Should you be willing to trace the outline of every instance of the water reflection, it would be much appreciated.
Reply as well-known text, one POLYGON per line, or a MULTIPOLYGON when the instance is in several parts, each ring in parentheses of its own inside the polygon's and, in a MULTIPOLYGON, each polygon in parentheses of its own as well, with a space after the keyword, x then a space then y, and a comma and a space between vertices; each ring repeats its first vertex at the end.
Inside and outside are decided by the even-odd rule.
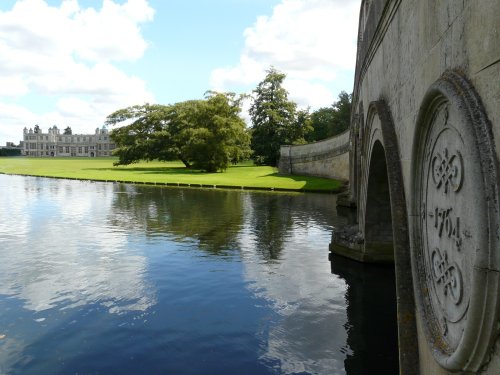
POLYGON ((113 187, 115 195, 112 204, 112 215, 111 222, 114 226, 125 228, 130 231, 144 232, 150 236, 158 236, 162 235, 176 240, 193 239, 197 241, 199 248, 215 254, 236 247, 236 238, 243 220, 242 197, 239 192, 231 191, 205 191, 201 195, 199 189, 177 189, 144 187, 131 185, 120 184, 113 187))
MULTIPOLYGON (((366 269, 339 262, 328 264, 327 253, 332 228, 346 220, 336 216, 335 196, 308 194, 275 194, 238 191, 183 189, 0 176, 0 239, 3 245, 0 269, 0 335, 7 334, 0 342, 0 373, 147 373, 288 374, 300 373, 323 374, 363 373, 372 366, 380 368, 379 360, 394 366, 394 353, 380 343, 380 331, 367 329, 369 312, 383 321, 385 313, 392 314, 390 283, 366 269), (364 346, 384 348, 379 357, 364 346)), ((388 328, 379 322, 378 326, 386 337, 388 328)))
POLYGON ((34 183, 35 178, 15 178, 13 184, 3 176, 1 183, 0 205, 3 209, 0 214, 0 234, 2 241, 4 257, 0 263, 0 295, 14 295, 23 301, 24 308, 38 312, 56 307, 71 308, 97 302, 108 308, 110 313, 118 313, 133 310, 143 311, 155 302, 154 291, 145 280, 146 260, 144 256, 128 252, 126 232, 113 230, 105 225, 94 225, 95 221, 104 220, 110 208, 113 197, 109 185, 82 183, 79 189, 74 189, 71 182, 40 179, 34 183), (25 191, 20 197, 18 191, 25 191))
POLYGON ((326 257, 326 245, 332 225, 337 224, 341 219, 335 216, 335 198, 318 195, 305 195, 295 196, 267 195, 254 200, 250 199, 245 201, 245 223, 240 240, 240 247, 244 255, 245 278, 249 283, 249 287, 255 295, 269 302, 278 316, 272 323, 267 334, 267 345, 262 351, 261 359, 268 362, 278 361, 279 373, 331 373, 340 374, 344 373, 344 354, 341 350, 346 344, 346 333, 344 326, 347 320, 344 302, 345 282, 339 278, 332 277, 326 257))
POLYGON ((347 315, 348 321, 345 327, 347 331, 347 345, 349 349, 345 361, 345 369, 348 374, 363 374, 370 373, 376 368, 378 373, 389 374, 398 374, 397 341, 396 306, 396 298, 394 272, 392 266, 374 265, 367 265, 337 256, 331 256, 331 272, 345 280, 347 285, 346 296, 347 315))

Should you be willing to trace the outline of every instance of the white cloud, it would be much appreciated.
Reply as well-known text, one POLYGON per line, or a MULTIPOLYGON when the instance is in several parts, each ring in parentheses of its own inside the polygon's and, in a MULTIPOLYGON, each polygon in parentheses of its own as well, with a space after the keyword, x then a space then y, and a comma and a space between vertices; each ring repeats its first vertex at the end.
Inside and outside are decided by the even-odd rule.
POLYGON ((0 12, 0 138, 2 142, 20 139, 22 127, 38 123, 44 128, 56 123, 62 126, 71 125, 83 132, 91 131, 101 125, 106 115, 123 106, 154 101, 154 96, 148 90, 143 80, 128 74, 118 68, 114 62, 127 61, 135 62, 142 57, 148 45, 141 32, 140 24, 153 20, 154 12, 146 0, 129 0, 121 4, 115 0, 104 0, 100 9, 85 7, 76 0, 63 0, 59 6, 49 6, 45 0, 18 0, 10 10, 0 12), (34 113, 30 109, 30 101, 36 100, 37 96, 49 97, 58 105, 43 112, 34 113))
POLYGON ((16 97, 24 95, 28 92, 28 88, 26 83, 21 75, 17 75, 13 76, 0 76, 0 96, 9 96, 16 97))
POLYGON ((323 83, 313 82, 304 79, 296 78, 287 78, 283 85, 290 94, 290 99, 300 104, 314 106, 314 107, 327 106, 333 103, 336 99, 330 88, 323 83))
POLYGON ((290 98, 303 107, 308 106, 315 108, 332 104, 340 90, 351 91, 355 62, 358 16, 360 0, 335 1, 329 0, 284 0, 275 7, 271 16, 262 16, 257 19, 254 25, 244 31, 245 45, 238 65, 215 69, 211 75, 211 84, 214 89, 237 91, 234 87, 251 89, 264 78, 266 71, 271 65, 288 75, 284 85, 290 93, 290 98), (347 81, 351 83, 349 87, 344 87, 347 81))
POLYGON ((284 237, 283 250, 278 261, 263 261, 255 256, 259 253, 259 244, 256 237, 252 206, 249 200, 244 200, 246 216, 239 240, 239 247, 242 252, 243 273, 249 290, 260 299, 266 300, 281 317, 269 323, 269 329, 263 329, 266 344, 261 351, 261 360, 278 363, 282 373, 289 374, 303 373, 320 374, 345 374, 343 359, 348 337, 346 326, 349 322, 345 307, 346 290, 348 286, 344 280, 338 276, 331 274, 330 264, 319 257, 313 256, 318 249, 326 248, 330 240, 323 224, 314 220, 301 219, 299 224, 284 237), (314 345, 310 344, 310 337, 314 337, 314 345))
MULTIPOLYGON (((38 188, 44 190, 51 204, 51 216, 41 221, 26 213, 27 207, 35 205, 41 207, 47 203, 40 196, 27 193, 22 201, 12 205, 12 192, 7 189, 6 194, 0 195, 0 204, 19 219, 15 224, 16 232, 24 234, 17 238, 12 237, 4 241, 3 248, 11 254, 7 262, 0 262, 0 295, 15 295, 23 302, 26 309, 41 312, 56 306, 61 309, 92 303, 106 306, 110 313, 120 313, 128 311, 145 311, 157 302, 155 288, 147 280, 147 259, 140 253, 135 251, 128 241, 128 234, 124 231, 113 229, 107 226, 97 227, 94 220, 103 220, 109 216, 113 202, 113 185, 104 184, 89 189, 82 183, 77 189, 67 181, 58 183, 59 188, 52 189, 50 181, 38 188), (58 246, 54 246, 53 238, 64 238, 64 251, 58 246), (97 189, 100 200, 91 199, 97 189), (16 242, 20 251, 8 251, 15 248, 16 242), (19 277, 19 271, 22 267, 24 276, 19 277), (63 204, 67 201, 72 201, 71 206, 63 204)), ((0 233, 12 233, 13 223, 6 220, 4 215, 0 215, 0 233)), ((21 178, 16 186, 28 192, 30 181, 21 178)))

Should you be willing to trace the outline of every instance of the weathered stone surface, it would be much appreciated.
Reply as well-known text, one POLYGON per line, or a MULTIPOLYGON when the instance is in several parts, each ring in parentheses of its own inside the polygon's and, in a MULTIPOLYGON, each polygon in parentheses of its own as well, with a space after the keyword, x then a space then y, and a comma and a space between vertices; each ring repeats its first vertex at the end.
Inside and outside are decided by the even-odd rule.
POLYGON ((289 174, 306 175, 339 179, 345 181, 349 179, 349 151, 350 147, 349 143, 350 133, 347 131, 337 136, 321 141, 309 144, 289 146, 282 146, 280 150, 279 171, 283 174, 289 174))
MULTIPOLYGON (((499 335, 500 229, 499 186, 500 104, 500 2, 496 0, 469 1, 443 0, 364 0, 361 7, 350 148, 350 198, 357 206, 357 228, 364 243, 356 245, 361 253, 370 251, 380 243, 393 242, 397 279, 398 315, 413 314, 412 324, 403 327, 404 321, 399 318, 400 331, 413 330, 419 351, 411 352, 411 336, 399 336, 401 373, 445 374, 457 372, 495 374, 500 373, 499 335), (384 209, 383 205, 391 205, 390 213, 384 209)), ((350 244, 342 238, 334 238, 331 248, 350 244)))
POLYGON ((418 120, 418 131, 415 138, 413 185, 411 190, 413 210, 421 213, 412 219, 414 270, 417 300, 422 312, 422 324, 436 360, 443 367, 450 370, 478 371, 487 361, 492 344, 497 335, 499 275, 499 241, 494 234, 499 227, 498 186, 498 174, 490 124, 477 94, 469 82, 460 74, 448 71, 430 88, 422 104, 418 120))

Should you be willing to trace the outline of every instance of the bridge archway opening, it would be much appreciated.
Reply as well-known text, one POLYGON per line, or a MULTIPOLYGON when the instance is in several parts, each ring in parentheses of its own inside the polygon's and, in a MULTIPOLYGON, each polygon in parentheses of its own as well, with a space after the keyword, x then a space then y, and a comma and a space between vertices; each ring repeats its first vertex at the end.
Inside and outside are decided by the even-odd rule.
POLYGON ((394 262, 394 243, 392 223, 391 206, 387 167, 385 151, 380 141, 376 141, 373 146, 371 156, 368 179, 366 200, 365 217, 365 226, 364 230, 365 238, 365 253, 369 258, 371 253, 375 258, 389 262, 394 262))

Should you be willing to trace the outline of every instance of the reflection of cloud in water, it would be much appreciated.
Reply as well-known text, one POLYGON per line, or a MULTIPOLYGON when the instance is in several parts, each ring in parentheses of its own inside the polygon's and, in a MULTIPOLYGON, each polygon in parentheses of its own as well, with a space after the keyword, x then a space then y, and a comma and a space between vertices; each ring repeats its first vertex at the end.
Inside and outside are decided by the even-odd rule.
POLYGON ((103 225, 109 212, 113 196, 113 185, 105 184, 78 183, 65 181, 10 177, 0 187, 4 193, 0 198, 0 205, 5 208, 0 214, 0 235, 4 243, 3 253, 7 255, 0 264, 0 294, 12 295, 25 301, 25 308, 35 311, 41 311, 55 307, 66 308, 92 303, 98 303, 108 308, 112 314, 127 311, 143 311, 156 302, 154 292, 144 279, 147 268, 146 258, 131 252, 128 248, 127 234, 117 228, 103 225), (7 236, 3 239, 5 233, 15 233, 19 236, 7 236), (9 221, 7 215, 17 219, 9 221))
POLYGON ((327 247, 330 239, 325 234, 324 228, 320 229, 315 222, 300 222, 300 219, 294 218, 294 229, 287 232, 288 236, 285 241, 278 261, 264 260, 259 256, 258 241, 252 227, 246 224, 240 238, 245 268, 245 278, 249 283, 249 287, 258 297, 269 301, 279 315, 278 320, 270 324, 267 343, 262 360, 280 361, 280 371, 287 374, 305 372, 316 374, 331 373, 340 374, 345 373, 344 362, 347 345, 345 295, 347 286, 343 280, 331 274, 330 264, 327 260, 327 247))
POLYGON ((14 362, 18 359, 25 348, 27 344, 25 342, 21 341, 16 338, 6 337, 0 341, 0 374, 7 374, 11 372, 11 367, 14 362))

